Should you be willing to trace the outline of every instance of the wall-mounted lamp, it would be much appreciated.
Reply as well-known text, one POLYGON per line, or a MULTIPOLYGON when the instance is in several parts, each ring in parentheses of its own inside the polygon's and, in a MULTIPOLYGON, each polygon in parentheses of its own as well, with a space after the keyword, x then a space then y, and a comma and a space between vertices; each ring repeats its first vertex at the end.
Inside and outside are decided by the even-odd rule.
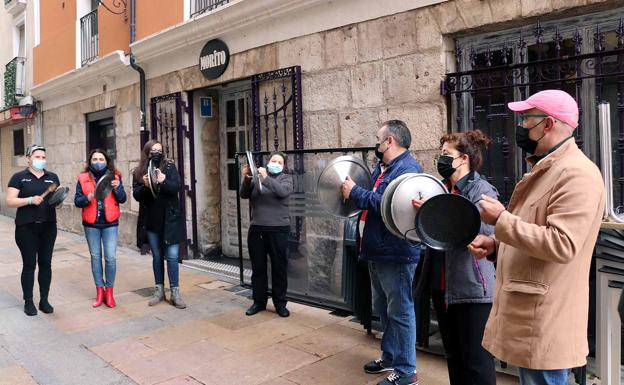
POLYGON ((112 2, 110 6, 106 4, 103 0, 98 0, 99 4, 101 5, 107 10, 112 13, 116 15, 123 15, 125 22, 128 18, 127 13, 127 1, 125 0, 112 0, 112 2))

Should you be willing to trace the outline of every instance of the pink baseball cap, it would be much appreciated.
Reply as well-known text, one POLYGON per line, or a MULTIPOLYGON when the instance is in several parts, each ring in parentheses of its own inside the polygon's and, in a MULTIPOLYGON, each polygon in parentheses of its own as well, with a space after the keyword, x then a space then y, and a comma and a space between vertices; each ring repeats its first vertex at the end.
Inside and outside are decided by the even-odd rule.
POLYGON ((564 91, 558 90, 544 90, 534 94, 527 99, 522 101, 508 103, 508 108, 515 112, 521 112, 536 108, 553 117, 569 125, 570 127, 575 128, 578 126, 577 119, 579 113, 577 104, 573 97, 564 91))

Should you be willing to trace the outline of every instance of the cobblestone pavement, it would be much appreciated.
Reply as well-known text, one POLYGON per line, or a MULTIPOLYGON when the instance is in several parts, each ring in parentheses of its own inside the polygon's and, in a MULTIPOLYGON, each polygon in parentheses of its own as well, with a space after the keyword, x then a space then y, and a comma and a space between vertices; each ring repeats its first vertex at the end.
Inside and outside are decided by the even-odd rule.
MULTIPOLYGON (((15 385, 39 384, 52 385, 140 384, 273 385, 352 385, 375 384, 382 378, 362 372, 362 364, 378 355, 379 340, 363 331, 360 325, 347 318, 331 315, 328 311, 290 303, 291 318, 280 318, 271 309, 252 317, 245 316, 244 311, 250 302, 244 295, 232 291, 232 285, 199 271, 183 267, 180 272, 182 294, 189 307, 181 311, 165 302, 153 307, 146 306, 153 282, 150 257, 126 248, 118 249, 116 296, 118 305, 116 309, 90 307, 95 293, 92 280, 87 244, 82 236, 59 231, 53 259, 53 276, 50 300, 56 311, 51 315, 40 313, 32 318, 23 313, 19 279, 21 259, 13 237, 14 226, 10 218, 0 216, 0 384, 15 385)), ((448 384, 444 359, 418 352, 418 368, 421 385, 448 384)), ((498 384, 516 384, 515 378, 500 374, 498 384)))

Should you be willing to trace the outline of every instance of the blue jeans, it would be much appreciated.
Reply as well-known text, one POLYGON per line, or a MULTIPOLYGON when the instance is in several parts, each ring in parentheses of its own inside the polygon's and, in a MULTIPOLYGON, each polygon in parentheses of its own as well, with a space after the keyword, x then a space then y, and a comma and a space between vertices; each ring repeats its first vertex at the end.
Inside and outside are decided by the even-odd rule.
POLYGON ((84 226, 84 229, 91 257, 91 264, 94 281, 97 287, 114 287, 116 272, 116 253, 118 234, 118 226, 113 226, 101 229, 99 228, 84 226), (104 281, 102 265, 102 248, 105 261, 105 277, 106 281, 104 281))
POLYGON ((156 284, 164 284, 164 260, 167 259, 167 271, 169 279, 170 287, 179 287, 179 268, 178 264, 179 244, 169 245, 164 244, 157 233, 148 231, 147 234, 148 242, 152 251, 153 263, 153 271, 156 284))
POLYGON ((379 262, 369 262, 369 268, 372 290, 373 311, 380 316, 383 335, 381 342, 381 358, 386 364, 390 364, 398 374, 402 375, 415 373, 416 367, 416 318, 412 293, 412 284, 416 267, 416 264, 387 263, 379 262))
POLYGON ((519 368, 520 385, 568 385, 568 377, 571 369, 547 370, 539 370, 523 368, 519 368))

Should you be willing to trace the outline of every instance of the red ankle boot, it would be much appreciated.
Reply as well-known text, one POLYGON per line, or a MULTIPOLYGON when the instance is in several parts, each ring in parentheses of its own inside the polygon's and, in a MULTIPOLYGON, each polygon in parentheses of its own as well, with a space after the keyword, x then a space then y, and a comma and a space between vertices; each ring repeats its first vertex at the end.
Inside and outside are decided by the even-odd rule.
POLYGON ((96 287, 97 292, 96 297, 96 299, 91 306, 96 307, 102 306, 101 305, 104 299, 105 293, 105 291, 103 287, 96 287))
POLYGON ((105 301, 107 306, 111 308, 114 308, 116 305, 115 298, 114 300, 113 293, 113 289, 112 287, 108 287, 106 288, 105 297, 105 301))

